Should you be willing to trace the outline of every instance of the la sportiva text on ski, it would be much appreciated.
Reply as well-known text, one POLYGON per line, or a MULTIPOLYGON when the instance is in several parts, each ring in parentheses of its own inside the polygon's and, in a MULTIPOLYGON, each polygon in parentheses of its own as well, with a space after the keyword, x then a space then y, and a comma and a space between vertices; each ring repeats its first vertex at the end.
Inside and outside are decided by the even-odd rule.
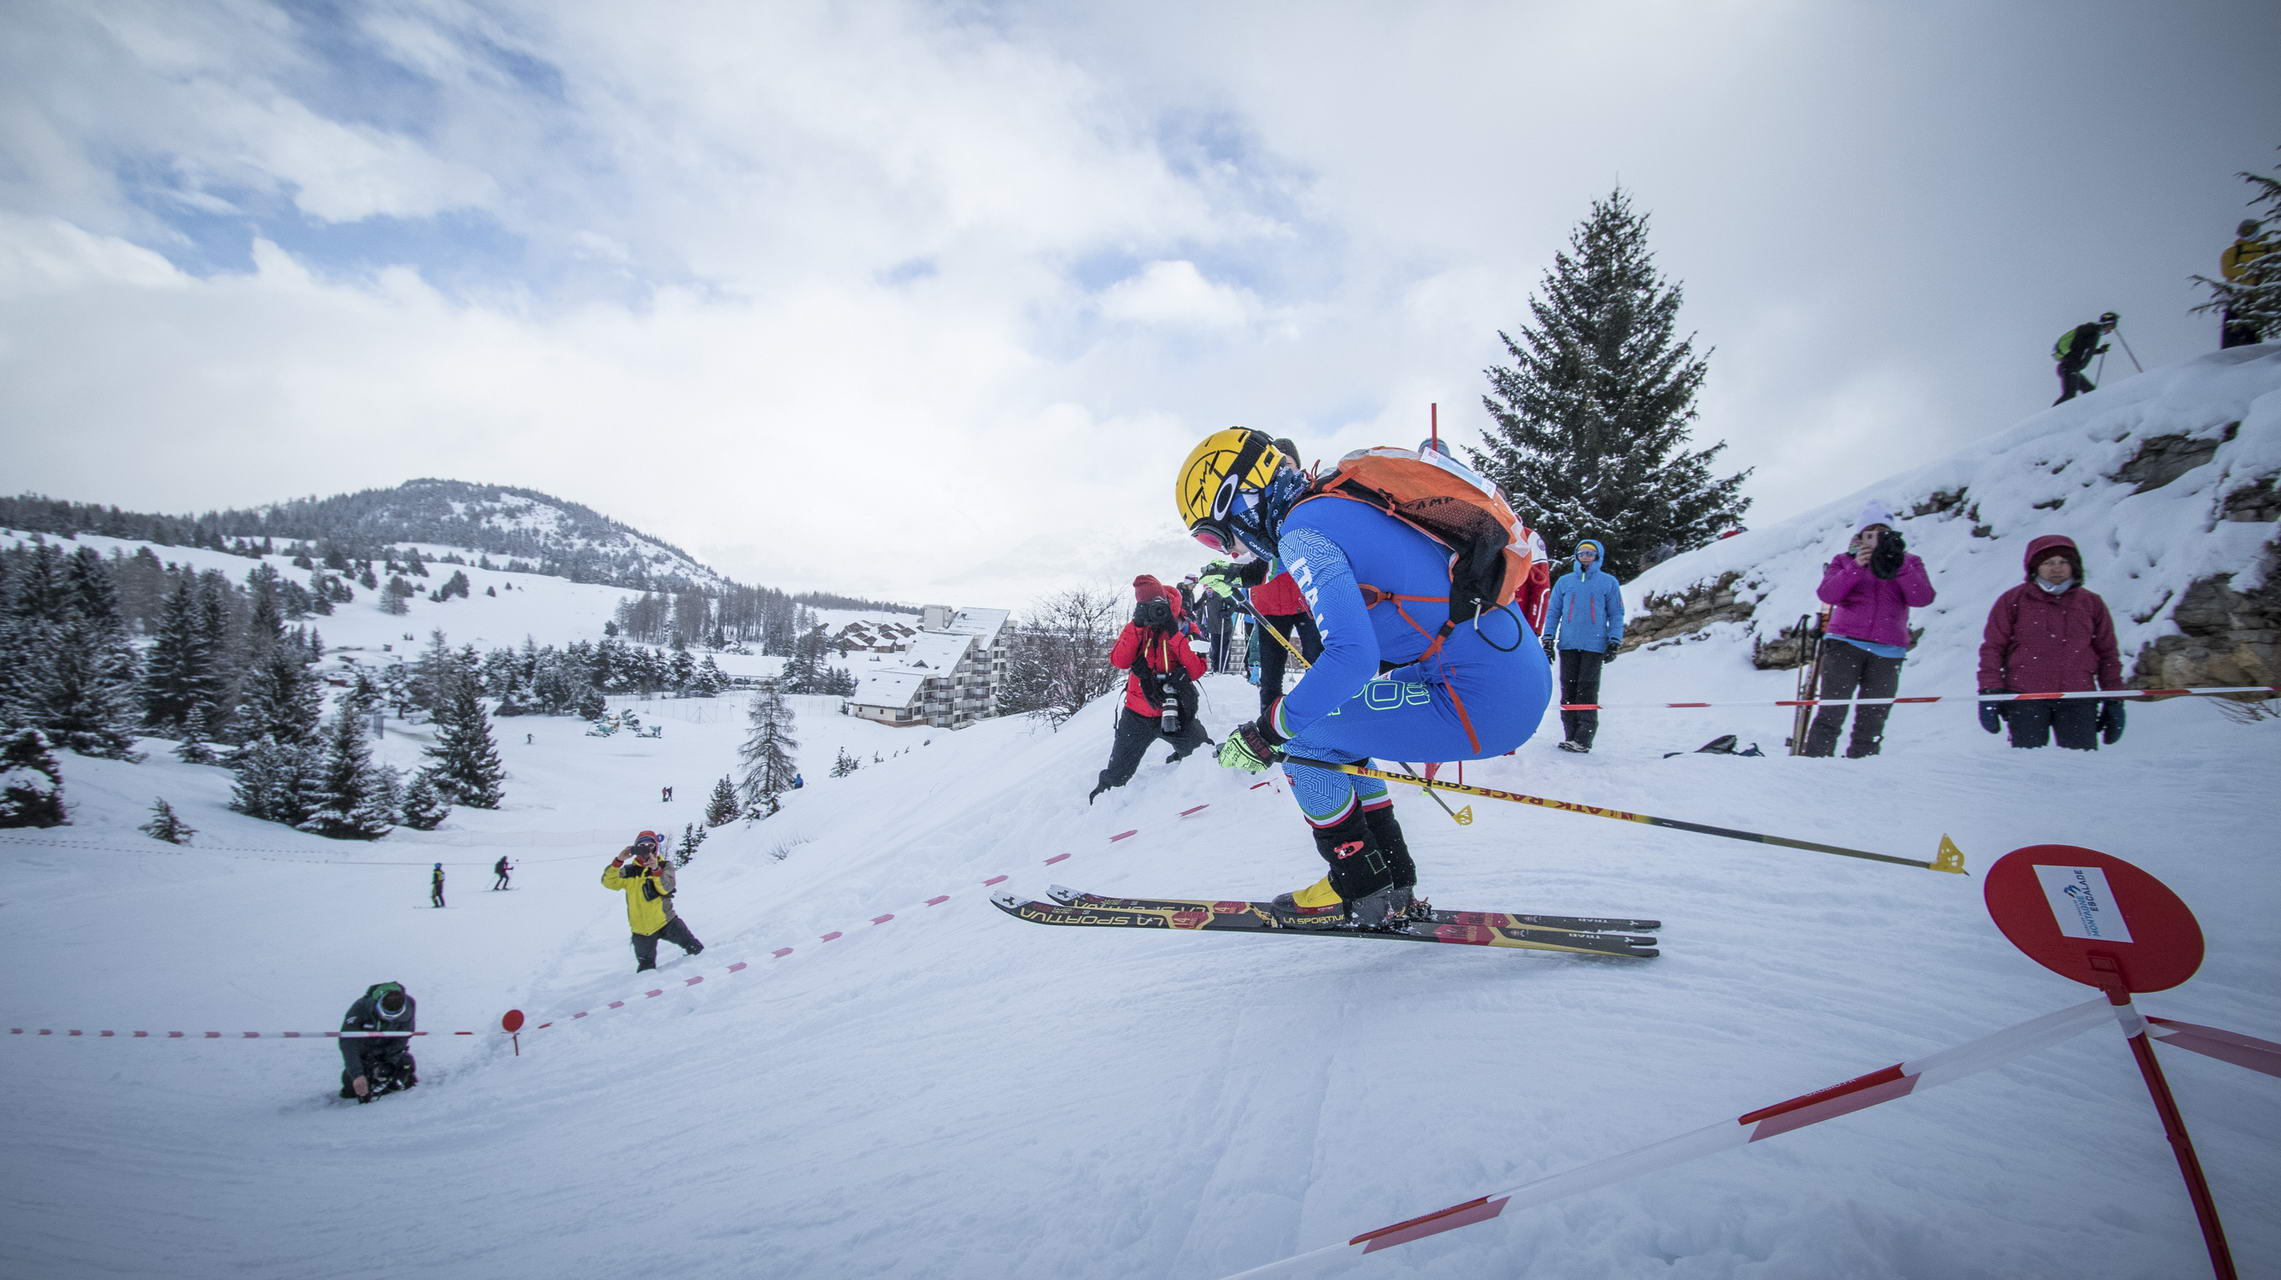
POLYGON ((1237 901, 1206 904, 1145 907, 1070 905, 1024 899, 1002 891, 992 896, 992 903, 1017 919, 1048 925, 1241 933, 1263 936, 1297 936, 1404 941, 1641 958, 1656 956, 1655 939, 1586 932, 1566 932, 1475 924, 1403 923, 1392 927, 1358 928, 1333 918, 1318 923, 1285 919, 1264 903, 1237 901))
MULTIPOLYGON (((1442 925, 1457 924, 1587 933, 1649 933, 1661 929, 1661 921, 1651 919, 1580 916, 1534 913, 1462 911, 1431 908, 1422 902, 1414 904, 1404 922, 1442 925)), ((1053 884, 1047 894, 1057 903, 1063 905, 1205 908, 1227 905, 1213 900, 1142 897, 1095 894, 1053 884)), ((1238 903, 1234 905, 1266 905, 1254 903, 1238 903)))

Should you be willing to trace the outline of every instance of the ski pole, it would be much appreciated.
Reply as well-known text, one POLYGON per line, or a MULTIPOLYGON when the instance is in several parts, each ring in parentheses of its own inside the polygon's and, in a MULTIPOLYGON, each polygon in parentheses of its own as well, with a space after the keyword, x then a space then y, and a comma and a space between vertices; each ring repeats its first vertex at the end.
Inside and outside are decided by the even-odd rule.
MULTIPOLYGON (((1434 788, 1428 787, 1426 794, 1459 825, 1464 826, 1472 825, 1473 815, 1470 806, 1453 811, 1434 788)), ((1409 775, 1408 779, 1422 786, 1427 786, 1427 780, 1418 776, 1415 768, 1405 762, 1396 761, 1409 775)))
POLYGON ((1591 816, 1618 819, 1702 834, 1966 875, 1962 851, 1944 834, 1936 858, 1929 862, 1762 833, 1696 823, 1470 785, 1443 782, 1357 765, 1286 756, 1286 763, 1318 767, 1359 776, 1411 783, 1422 787, 1515 802, 1591 816))

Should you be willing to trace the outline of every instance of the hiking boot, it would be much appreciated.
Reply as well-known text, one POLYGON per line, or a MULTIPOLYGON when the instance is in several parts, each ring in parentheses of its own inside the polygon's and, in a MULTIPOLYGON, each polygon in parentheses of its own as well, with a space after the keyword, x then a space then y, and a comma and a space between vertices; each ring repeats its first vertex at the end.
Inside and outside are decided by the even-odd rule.
POLYGON ((1588 754, 1591 749, 1587 746, 1571 740, 1564 740, 1558 744, 1558 749, 1568 752, 1582 754, 1588 754))

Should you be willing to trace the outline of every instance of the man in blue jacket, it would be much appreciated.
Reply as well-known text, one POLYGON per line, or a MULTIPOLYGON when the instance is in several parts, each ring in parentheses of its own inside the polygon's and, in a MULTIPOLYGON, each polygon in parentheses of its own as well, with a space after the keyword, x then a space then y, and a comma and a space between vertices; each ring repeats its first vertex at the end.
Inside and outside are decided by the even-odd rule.
MULTIPOLYGON (((1553 583, 1547 614, 1544 643, 1548 659, 1558 662, 1562 704, 1598 703, 1602 667, 1616 658, 1625 625, 1620 588, 1613 577, 1601 567, 1605 547, 1597 540, 1583 539, 1576 546, 1573 569, 1553 583)), ((1588 754, 1597 732, 1597 711, 1562 711, 1564 739, 1558 746, 1565 751, 1588 754)))
POLYGON ((1418 877, 1383 782, 1299 761, 1453 761, 1502 755, 1527 739, 1541 719, 1550 679, 1536 657, 1535 636, 1518 609, 1492 608, 1451 628, 1449 550, 1368 503, 1331 493, 1309 495, 1306 478, 1265 433, 1233 427, 1210 436, 1189 455, 1176 479, 1176 500, 1191 534, 1218 556, 1256 554, 1293 578, 1321 636, 1321 652, 1296 685, 1257 720, 1229 732, 1218 755, 1220 764, 1259 773, 1285 752, 1283 767, 1328 872, 1321 881, 1273 900, 1277 913, 1294 922, 1378 928, 1409 913, 1418 877))

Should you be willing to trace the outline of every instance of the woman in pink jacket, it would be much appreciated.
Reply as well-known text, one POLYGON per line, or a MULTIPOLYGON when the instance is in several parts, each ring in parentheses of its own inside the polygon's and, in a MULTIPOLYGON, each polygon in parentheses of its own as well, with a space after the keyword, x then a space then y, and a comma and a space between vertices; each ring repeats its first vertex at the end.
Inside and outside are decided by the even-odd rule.
MULTIPOLYGON (((2110 613, 2101 597, 2084 589, 2080 551, 2064 536, 2046 535, 2031 540, 2023 557, 2027 580, 2001 594, 1991 606, 1980 651, 1978 684, 1981 693, 2039 693, 2108 690, 2122 686, 2119 653, 2110 613)), ((2111 746, 2123 733, 2124 714, 2121 700, 2071 699, 2054 701, 1981 704, 1981 725, 1994 734, 2009 720, 2010 744, 2016 748, 2041 748, 2055 737, 2062 748, 2095 750, 2101 738, 2111 746)))
MULTIPOLYGON (((1900 672, 1910 641, 1907 623, 1909 608, 1930 605, 1936 596, 1920 558, 1907 552, 1887 507, 1873 500, 1864 509, 1847 552, 1834 557, 1826 567, 1817 597, 1832 607, 1820 650, 1821 681, 1817 696, 1824 699, 1889 698, 1897 694, 1900 672)), ((1890 704, 1854 707, 1853 727, 1845 756, 1856 759, 1877 754, 1890 704)), ((1825 706, 1816 709, 1802 755, 1823 757, 1832 756, 1849 707, 1825 706)))

